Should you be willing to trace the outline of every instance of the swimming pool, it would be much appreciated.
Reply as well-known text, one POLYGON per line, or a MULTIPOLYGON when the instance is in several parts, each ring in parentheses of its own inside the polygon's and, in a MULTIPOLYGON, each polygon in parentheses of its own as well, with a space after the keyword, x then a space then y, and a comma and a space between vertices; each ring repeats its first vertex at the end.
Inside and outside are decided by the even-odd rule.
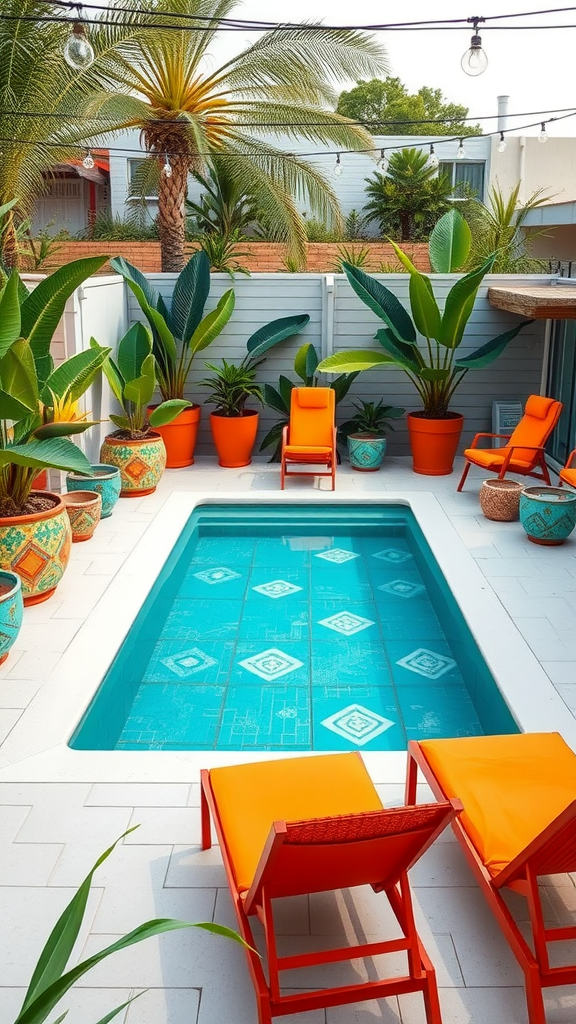
POLYGON ((485 663, 410 509, 402 505, 353 504, 349 505, 202 505, 194 511, 69 745, 78 750, 206 750, 283 751, 361 749, 370 750, 403 750, 409 738, 519 731, 485 663))

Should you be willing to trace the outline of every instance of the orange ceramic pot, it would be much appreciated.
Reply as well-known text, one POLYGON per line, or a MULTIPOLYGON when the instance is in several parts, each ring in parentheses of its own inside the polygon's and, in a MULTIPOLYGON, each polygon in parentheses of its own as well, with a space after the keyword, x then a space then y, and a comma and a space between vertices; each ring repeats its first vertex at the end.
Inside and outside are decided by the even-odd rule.
POLYGON ((219 465, 228 468, 239 468, 250 464, 252 451, 256 438, 259 420, 259 413, 255 410, 246 410, 242 417, 228 417, 214 413, 210 413, 210 422, 212 435, 219 459, 219 465))
POLYGON ((48 486, 48 473, 46 469, 45 469, 38 472, 33 481, 33 486, 35 490, 46 490, 48 486))
POLYGON ((465 418, 461 414, 453 413, 444 419, 431 419, 411 412, 407 417, 408 428, 413 460, 413 471, 419 474, 436 476, 451 474, 465 418))
MULTIPOLYGON (((200 405, 194 405, 190 408, 184 409, 172 422, 154 429, 163 439, 167 454, 166 468, 181 468, 194 464, 194 456, 201 411, 200 405)), ((148 412, 154 411, 155 406, 150 406, 148 412)))
POLYGON ((18 574, 21 578, 24 605, 36 604, 46 600, 53 594, 66 568, 70 556, 72 537, 70 524, 66 509, 60 495, 49 492, 33 492, 55 500, 52 508, 39 512, 12 517, 0 517, 0 567, 18 574))
POLYGON ((100 463, 116 466, 120 469, 121 481, 120 497, 140 497, 154 492, 163 472, 166 462, 166 453, 163 439, 154 431, 150 431, 145 438, 133 440, 108 435, 103 442, 100 453, 100 463))

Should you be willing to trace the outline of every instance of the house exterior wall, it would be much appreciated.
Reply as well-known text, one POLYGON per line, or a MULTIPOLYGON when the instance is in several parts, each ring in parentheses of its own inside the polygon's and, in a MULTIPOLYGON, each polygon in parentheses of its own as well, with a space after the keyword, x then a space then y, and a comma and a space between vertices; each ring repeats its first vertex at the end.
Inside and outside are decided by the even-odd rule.
POLYGON ((574 170, 576 163, 576 138, 559 138, 549 137, 545 144, 538 143, 538 137, 516 136, 506 134, 507 147, 502 154, 497 151, 498 138, 491 139, 492 150, 490 184, 497 185, 506 196, 521 181, 520 198, 523 203, 537 190, 544 189, 550 193, 552 202, 563 203, 576 199, 576 177, 574 170))

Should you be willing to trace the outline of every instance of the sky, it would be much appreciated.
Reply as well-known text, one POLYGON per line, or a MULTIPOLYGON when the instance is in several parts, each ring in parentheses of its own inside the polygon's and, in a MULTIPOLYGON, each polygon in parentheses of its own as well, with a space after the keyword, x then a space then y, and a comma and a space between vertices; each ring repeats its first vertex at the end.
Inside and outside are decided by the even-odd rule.
MULTIPOLYGON (((486 72, 477 78, 468 77, 460 67, 461 56, 471 43, 472 27, 465 26, 457 31, 383 32, 377 35, 387 49, 392 75, 399 77, 412 92, 425 85, 441 89, 447 99, 468 107, 472 116, 495 114, 498 94, 510 95, 509 112, 528 112, 576 106, 575 46, 576 29, 513 31, 480 30, 489 63, 486 72)), ((408 0, 403 4, 383 4, 381 0, 358 0, 355 4, 337 0, 290 0, 289 5, 272 3, 268 0, 245 0, 234 9, 234 17, 275 21, 288 18, 292 21, 317 20, 330 24, 358 24, 470 17, 482 11, 485 16, 543 9, 547 4, 503 1, 480 6, 466 5, 460 0, 408 0)), ((255 38, 252 33, 223 34, 212 46, 211 55, 217 65, 255 38)), ((566 13, 542 15, 522 19, 522 24, 576 24, 575 9, 566 13)), ((576 117, 547 127, 548 135, 576 136, 576 117)), ((508 123, 512 127, 523 125, 538 118, 529 117, 508 123)), ((525 134, 539 134, 539 125, 525 134)), ((493 130, 496 123, 488 122, 493 130)))

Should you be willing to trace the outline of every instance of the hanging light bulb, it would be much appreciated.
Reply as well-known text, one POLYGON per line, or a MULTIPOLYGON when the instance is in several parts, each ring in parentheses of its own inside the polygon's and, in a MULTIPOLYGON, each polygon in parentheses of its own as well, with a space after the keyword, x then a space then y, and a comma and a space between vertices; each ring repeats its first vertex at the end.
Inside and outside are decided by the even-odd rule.
POLYGON ((92 156, 90 149, 88 149, 85 157, 82 162, 84 168, 89 170, 93 168, 95 164, 95 162, 92 156))
POLYGON ((464 159, 465 157, 465 152, 463 143, 463 139, 462 137, 459 141, 459 147, 456 154, 456 158, 459 159, 464 159))
POLYGON ((507 146, 503 130, 500 133, 500 139, 497 145, 497 150, 501 153, 505 151, 507 146))
POLYGON ((542 121, 541 126, 541 130, 538 137, 538 142, 544 145, 547 141, 548 137, 546 129, 546 123, 542 121))
POLYGON ((339 177, 343 174, 343 167, 341 161, 340 153, 337 153, 336 158, 336 162, 333 171, 334 176, 339 177))
POLYGON ((482 41, 478 31, 478 23, 485 20, 484 18, 476 17, 467 19, 469 23, 473 24, 474 33, 472 36, 470 46, 463 55, 461 59, 461 66, 464 72, 470 76, 477 76, 483 73, 486 69, 488 65, 488 59, 482 47, 482 41))
POLYGON ((439 159, 435 152, 434 144, 430 144, 430 150, 428 160, 427 162, 429 167, 436 169, 439 164, 439 159))
POLYGON ((66 42, 63 52, 64 60, 75 70, 84 70, 90 67, 94 61, 95 57, 93 48, 88 39, 85 32, 84 26, 81 20, 81 5, 77 5, 78 19, 73 24, 71 33, 66 42))
POLYGON ((165 157, 165 162, 162 168, 162 174, 167 178, 171 178, 173 171, 172 167, 169 160, 168 154, 166 152, 165 157))
POLYGON ((382 171, 385 172, 387 168, 388 164, 388 160, 386 156, 385 150, 383 147, 380 151, 380 157, 377 163, 377 167, 382 171))

